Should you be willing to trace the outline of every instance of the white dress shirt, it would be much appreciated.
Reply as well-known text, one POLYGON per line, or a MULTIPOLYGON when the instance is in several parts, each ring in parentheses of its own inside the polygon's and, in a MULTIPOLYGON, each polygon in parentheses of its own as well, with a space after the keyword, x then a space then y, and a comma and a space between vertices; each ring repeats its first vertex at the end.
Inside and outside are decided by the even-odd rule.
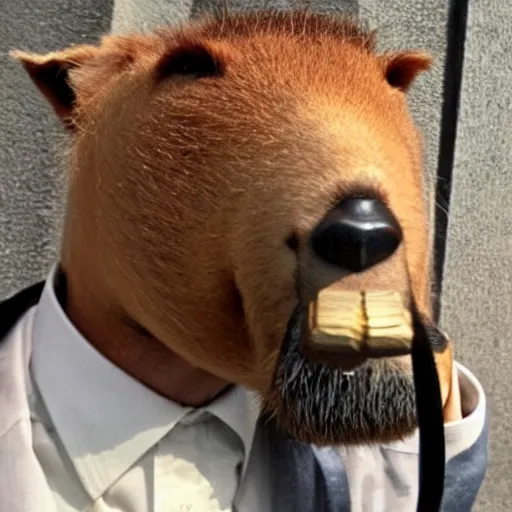
POLYGON ((240 387, 234 387, 210 405, 196 410, 181 406, 155 393, 112 364, 81 336, 61 308, 49 279, 37 308, 23 319, 32 337, 31 373, 33 385, 29 400, 33 433, 33 448, 45 475, 58 512, 81 510, 103 511, 166 512, 205 512, 230 511, 241 480, 245 475, 259 411, 256 397, 240 387))
MULTIPOLYGON (((3 508, 2 496, 9 492, 8 485, 20 485, 25 493, 29 488, 35 497, 24 495, 24 501, 38 504, 15 512, 115 511, 120 512, 273 512, 270 505, 269 456, 254 434, 259 410, 257 396, 241 387, 235 387, 207 407, 196 409, 182 407, 158 395, 109 362, 85 340, 67 318, 56 297, 52 271, 39 303, 26 313, 2 343, 0 354, 0 378, 16 379, 16 389, 27 388, 28 408, 7 389, 3 399, 0 385, 0 404, 6 401, 13 416, 0 417, 0 512, 14 512, 3 508), (27 435, 34 454, 22 452, 22 458, 11 450, 26 443, 27 435), (24 360, 30 361, 30 377, 22 384, 24 360), (32 467, 30 478, 17 467, 18 462, 32 467), (24 409, 29 410, 30 422, 24 416, 24 409)), ((418 432, 402 442, 339 450, 348 476, 352 512, 414 511, 417 497, 418 432)), ((478 381, 465 367, 456 363, 462 394, 473 403, 472 410, 463 420, 445 425, 446 455, 449 460, 472 445, 482 431, 485 419, 485 395, 478 381)))

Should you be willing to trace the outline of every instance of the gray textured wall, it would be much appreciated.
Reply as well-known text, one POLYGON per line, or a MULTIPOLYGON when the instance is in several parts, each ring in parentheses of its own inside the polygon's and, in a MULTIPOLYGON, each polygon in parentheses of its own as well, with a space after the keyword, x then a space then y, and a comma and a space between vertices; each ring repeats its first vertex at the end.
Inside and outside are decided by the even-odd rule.
MULTIPOLYGON (((512 272, 509 262, 512 251, 512 179, 507 170, 511 163, 512 127, 511 101, 512 65, 507 49, 512 27, 512 11, 506 2, 481 0, 470 4, 460 115, 458 127, 443 301, 442 322, 457 342, 457 357, 474 369, 485 385, 492 408, 491 462, 489 474, 475 510, 489 512, 508 511, 512 500, 512 490, 506 476, 510 470, 511 441, 506 428, 511 418, 512 381, 508 373, 510 358, 507 348, 507 333, 512 330, 512 272)), ((0 0, 0 267, 1 297, 44 276, 55 255, 63 200, 59 177, 58 145, 64 134, 52 113, 19 67, 8 59, 6 52, 12 48, 43 51, 61 48, 69 44, 93 40, 110 27, 113 0, 0 0)), ((426 171, 431 188, 435 180, 439 145, 448 5, 448 0, 303 0, 292 4, 292 0, 232 0, 228 3, 238 9, 268 4, 281 7, 302 4, 318 10, 356 12, 373 27, 379 28, 381 45, 386 48, 413 46, 429 50, 437 60, 433 72, 420 78, 410 97, 413 113, 424 134, 426 171)), ((177 23, 222 3, 214 0, 115 0, 112 30, 119 32, 135 29, 145 29, 164 22, 177 23)))
POLYGON ((512 9, 508 2, 470 1, 453 180, 444 282, 442 323, 457 341, 457 358, 466 363, 478 374, 487 393, 491 412, 490 468, 476 509, 489 512, 504 512, 512 509, 512 438, 509 427, 512 417, 512 353, 508 337, 512 331, 512 60, 510 52, 510 42, 512 38, 512 9))

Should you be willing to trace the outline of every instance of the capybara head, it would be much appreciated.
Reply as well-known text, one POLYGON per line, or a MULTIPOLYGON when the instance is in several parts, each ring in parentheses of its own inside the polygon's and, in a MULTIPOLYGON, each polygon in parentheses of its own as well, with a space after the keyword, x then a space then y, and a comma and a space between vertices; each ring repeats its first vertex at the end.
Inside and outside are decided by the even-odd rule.
MULTIPOLYGON (((126 321, 179 354, 183 359, 224 379, 257 390, 266 409, 296 438, 309 442, 349 443, 393 440, 409 433, 416 426, 413 384, 408 359, 368 360, 351 375, 305 359, 298 348, 299 329, 294 323, 297 306, 329 281, 350 289, 394 289, 414 298, 425 318, 429 318, 430 256, 419 138, 407 109, 406 93, 416 76, 431 65, 428 55, 416 51, 376 54, 373 36, 351 22, 303 12, 257 13, 202 20, 179 28, 163 29, 149 35, 107 36, 99 46, 79 46, 48 55, 16 54, 70 131, 68 202, 61 261, 73 287, 77 281, 108 317, 126 321), (361 272, 345 272, 317 256, 310 243, 312 233, 333 207, 351 198, 373 198, 385 205, 400 225, 403 240, 392 256, 361 272), (278 379, 286 369, 287 380, 278 379)), ((438 362, 449 366, 450 355, 448 349, 437 355, 438 362)), ((84 324, 85 335, 96 319, 91 317, 84 324)))

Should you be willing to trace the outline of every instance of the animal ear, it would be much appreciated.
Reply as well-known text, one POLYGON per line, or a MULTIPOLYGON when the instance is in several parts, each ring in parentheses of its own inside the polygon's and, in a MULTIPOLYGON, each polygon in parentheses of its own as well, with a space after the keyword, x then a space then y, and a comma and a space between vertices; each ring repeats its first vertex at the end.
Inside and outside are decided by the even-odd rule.
POLYGON ((82 103, 103 88, 112 77, 116 75, 132 57, 121 52, 106 51, 102 48, 90 45, 80 45, 58 52, 54 52, 43 55, 18 51, 11 52, 11 56, 21 63, 34 83, 49 102, 58 116, 68 129, 73 130, 75 125, 77 103, 82 103))
POLYGON ((164 53, 163 57, 161 57, 156 67, 157 79, 162 80, 173 77, 204 78, 213 78, 222 76, 225 69, 225 57, 220 49, 214 46, 192 41, 182 41, 177 45, 164 53))
POLYGON ((71 70, 82 66, 95 57, 100 50, 94 46, 82 45, 64 51, 51 53, 43 55, 18 51, 12 51, 11 56, 20 62, 34 83, 49 102, 57 114, 67 127, 71 128, 74 108, 76 103, 76 91, 70 81, 69 74, 71 70))
POLYGON ((426 53, 418 51, 407 51, 403 52, 392 53, 381 56, 381 60, 386 80, 391 86, 406 93, 418 75, 422 72, 429 70, 432 64, 432 59, 430 55, 426 53))

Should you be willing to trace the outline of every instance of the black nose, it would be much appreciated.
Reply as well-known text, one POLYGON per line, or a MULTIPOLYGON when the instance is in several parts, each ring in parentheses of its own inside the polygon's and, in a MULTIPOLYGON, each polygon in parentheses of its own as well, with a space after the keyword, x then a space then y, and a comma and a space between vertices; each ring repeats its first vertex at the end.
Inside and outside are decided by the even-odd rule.
POLYGON ((325 261, 353 272, 360 272, 385 260, 392 255, 402 241, 402 232, 400 226, 391 211, 380 201, 376 199, 360 198, 352 198, 345 201, 328 213, 315 229, 311 236, 312 248, 316 255, 325 261))

